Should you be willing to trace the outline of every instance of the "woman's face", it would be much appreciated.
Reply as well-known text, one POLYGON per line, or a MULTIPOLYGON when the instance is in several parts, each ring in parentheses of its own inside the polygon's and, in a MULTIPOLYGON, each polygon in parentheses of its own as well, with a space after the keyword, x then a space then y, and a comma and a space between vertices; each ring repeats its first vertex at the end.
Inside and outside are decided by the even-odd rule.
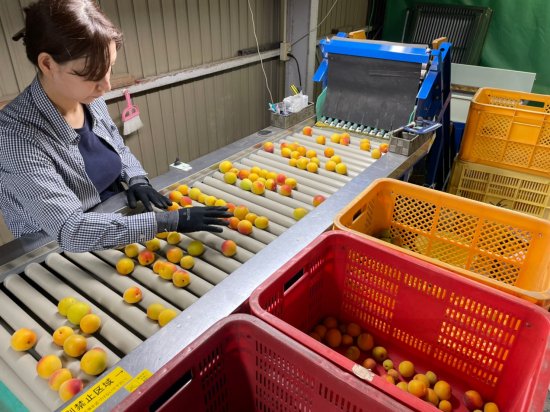
MULTIPOLYGON (((102 79, 95 81, 88 80, 78 74, 85 66, 86 60, 84 57, 61 64, 58 64, 52 79, 57 92, 67 99, 79 102, 80 103, 87 104, 111 90, 110 80, 111 72, 110 69, 102 79)), ((113 40, 109 46, 111 66, 113 66, 116 60, 117 54, 116 46, 113 40)))

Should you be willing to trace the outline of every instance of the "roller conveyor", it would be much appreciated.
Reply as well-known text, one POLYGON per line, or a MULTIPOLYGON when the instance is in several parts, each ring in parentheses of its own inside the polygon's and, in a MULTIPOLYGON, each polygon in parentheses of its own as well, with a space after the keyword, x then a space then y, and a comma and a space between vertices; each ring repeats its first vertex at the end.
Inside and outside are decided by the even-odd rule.
MULTIPOLYGON (((366 152, 359 150, 358 141, 365 136, 352 134, 350 147, 330 142, 331 131, 315 127, 313 135, 327 135, 326 145, 316 144, 314 138, 301 134, 305 122, 289 130, 269 128, 192 162, 193 170, 188 172, 172 171, 151 181, 155 187, 167 193, 181 184, 199 188, 202 193, 239 205, 246 205, 254 214, 267 216, 271 222, 266 230, 254 229, 249 237, 226 227, 221 234, 201 232, 182 235, 178 246, 185 251, 192 240, 200 240, 205 246, 205 252, 195 259, 195 266, 190 270, 191 284, 184 288, 177 288, 154 273, 151 267, 137 265, 130 276, 120 276, 114 267, 124 252, 115 249, 88 253, 69 253, 61 251, 47 239, 31 247, 20 239, 2 247, 4 260, 0 261, 0 331, 1 335, 0 360, 10 367, 11 382, 28 382, 27 390, 34 394, 29 400, 35 411, 40 405, 46 411, 58 408, 63 404, 48 387, 46 381, 36 376, 35 367, 39 357, 51 353, 61 354, 75 376, 93 384, 99 379, 80 372, 78 360, 69 358, 51 340, 51 334, 56 328, 70 323, 56 311, 57 301, 66 296, 72 296, 89 304, 102 320, 102 328, 88 339, 88 347, 101 346, 108 352, 110 371, 116 364, 133 376, 145 370, 154 372, 218 320, 239 309, 254 289, 266 278, 321 233, 330 227, 335 215, 373 180, 380 177, 399 177, 427 152, 427 144, 410 158, 390 153, 376 161, 366 152), (238 169, 256 166, 295 178, 299 184, 290 197, 268 191, 263 195, 256 195, 224 182, 217 166, 222 160, 230 160, 238 169), (287 158, 282 157, 279 147, 282 142, 295 142, 316 151, 321 165, 317 174, 289 166, 287 158), (28 327, 38 332, 39 340, 33 351, 18 353, 9 348, 9 334, 21 327, 28 327), (174 309, 182 314, 164 327, 146 317, 146 307, 154 301, 174 309), (322 150, 331 146, 349 168, 346 176, 324 170, 325 159, 322 150), (143 301, 132 306, 122 300, 123 291, 134 284, 143 290, 143 301), (219 251, 224 239, 233 239, 238 245, 238 253, 229 259, 219 251), (293 212, 299 206, 310 212, 298 222, 293 218, 293 212), (262 141, 273 141, 276 149, 273 153, 262 151, 262 141), (312 197, 320 193, 328 199, 316 208, 312 204, 312 197)), ((124 198, 117 196, 99 207, 103 210, 119 210, 125 214, 124 198)), ((108 410, 129 392, 121 388, 99 410, 108 410)), ((164 259, 168 244, 161 239, 161 248, 157 253, 159 259, 164 259)), ((372 139, 373 149, 384 141, 372 139)))

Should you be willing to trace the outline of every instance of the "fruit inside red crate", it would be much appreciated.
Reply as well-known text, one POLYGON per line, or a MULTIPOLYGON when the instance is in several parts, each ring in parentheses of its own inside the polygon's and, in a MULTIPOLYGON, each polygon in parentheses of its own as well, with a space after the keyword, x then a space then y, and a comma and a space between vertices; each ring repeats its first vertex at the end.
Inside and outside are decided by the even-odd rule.
MULTIPOLYGON (((550 381, 548 350, 550 323, 548 312, 533 305, 362 237, 346 232, 329 232, 319 238, 272 276, 251 295, 250 304, 253 313, 300 342, 349 371, 354 371, 365 358, 373 356, 371 351, 362 351, 355 363, 346 356, 346 347, 331 348, 308 335, 318 323, 331 315, 343 323, 354 322, 374 336, 374 345, 384 347, 395 366, 405 360, 413 362, 416 373, 435 372, 439 378, 449 383, 452 389, 452 411, 468 411, 463 399, 467 391, 476 390, 486 402, 493 401, 503 410, 521 411, 542 409, 550 381)), ((418 410, 433 410, 430 404, 407 393, 378 376, 370 384, 418 410)), ((384 375, 382 365, 378 364, 375 369, 379 375, 384 375)))

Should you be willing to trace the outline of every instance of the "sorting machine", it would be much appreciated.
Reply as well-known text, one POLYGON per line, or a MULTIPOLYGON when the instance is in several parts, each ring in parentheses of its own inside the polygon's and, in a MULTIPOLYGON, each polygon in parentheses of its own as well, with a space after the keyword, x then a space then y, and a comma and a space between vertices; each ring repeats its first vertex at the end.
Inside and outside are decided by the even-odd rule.
MULTIPOLYGON (((314 119, 309 119, 286 130, 269 127, 191 162, 191 171, 172 170, 152 180, 154 187, 166 193, 183 184, 200 188, 202 192, 238 205, 247 205, 251 212, 270 218, 270 226, 265 230, 255 229, 249 237, 227 228, 220 235, 202 232, 184 235, 179 246, 185 249, 192 239, 201 240, 207 247, 191 270, 191 285, 181 289, 155 275, 150 268, 137 265, 131 276, 117 275, 115 263, 123 254, 121 250, 108 250, 89 253, 70 253, 62 251, 53 240, 40 235, 18 239, 0 247, 0 381, 11 394, 31 410, 91 410, 110 410, 142 381, 155 372, 217 321, 234 312, 246 310, 246 300, 255 288, 320 234, 331 227, 335 215, 377 178, 386 177, 400 178, 428 153, 430 146, 429 140, 409 156, 388 152, 377 161, 359 147, 359 140, 366 136, 356 130, 350 130, 351 145, 345 146, 330 142, 331 128, 313 126, 313 136, 327 135, 326 145, 333 148, 347 166, 347 176, 324 170, 323 146, 301 132, 304 126, 314 124, 314 119), (88 376, 79 371, 78 359, 63 358, 67 367, 88 384, 83 392, 65 405, 36 373, 35 369, 38 358, 50 353, 62 354, 62 349, 52 343, 51 332, 68 321, 57 313, 57 301, 66 296, 73 296, 90 304, 93 312, 102 317, 102 328, 87 340, 89 347, 100 346, 108 352, 109 368, 99 377, 88 376), (296 178, 298 185, 291 198, 272 192, 256 195, 224 182, 217 165, 224 160, 229 160, 239 169, 255 166, 296 178), (291 167, 279 151, 282 142, 295 142, 317 152, 322 164, 317 174, 291 167), (23 326, 37 331, 38 342, 32 351, 18 353, 9 348, 10 334, 23 326), (162 328, 146 317, 146 306, 154 301, 178 310, 179 316, 162 328), (142 287, 144 298, 140 304, 130 305, 123 302, 122 293, 126 288, 136 284, 142 287), (224 239, 235 239, 240 251, 233 257, 225 257, 218 248, 224 239), (299 221, 294 220, 292 211, 297 207, 304 207, 309 213, 299 221), (320 206, 313 207, 311 201, 319 193, 327 198, 320 206), (261 146, 266 140, 274 143, 275 151, 269 154, 261 146)), ((95 210, 128 213, 123 193, 98 206, 95 210)), ((370 147, 375 148, 385 141, 373 135, 370 147)))

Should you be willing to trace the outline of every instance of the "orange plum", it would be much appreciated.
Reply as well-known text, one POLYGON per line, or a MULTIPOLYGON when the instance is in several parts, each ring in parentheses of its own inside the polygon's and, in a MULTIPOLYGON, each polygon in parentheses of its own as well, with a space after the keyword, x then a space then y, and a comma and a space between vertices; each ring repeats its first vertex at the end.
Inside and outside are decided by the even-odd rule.
POLYGON ((324 135, 320 135, 316 137, 316 143, 321 145, 325 145, 326 141, 326 139, 324 135))
POLYGON ((229 223, 229 228, 236 230, 237 230, 238 223, 240 222, 240 219, 234 216, 228 219, 229 223))
POLYGON ((278 175, 277 173, 276 180, 275 178, 276 183, 280 185, 285 184, 285 182, 287 178, 285 174, 281 173, 279 173, 278 175))
POLYGON ((98 347, 94 347, 85 353, 82 357, 80 363, 80 369, 87 374, 91 375, 96 376, 100 374, 106 369, 107 365, 107 355, 104 349, 98 347))
POLYGON ((389 148, 389 145, 386 143, 382 143, 381 145, 380 143, 379 149, 381 153, 387 153, 389 148))
POLYGON ((164 309, 159 313, 158 318, 158 322, 161 327, 165 326, 168 323, 178 315, 178 314, 175 310, 171 309, 164 309))
POLYGON ((162 304, 158 303, 151 303, 147 308, 147 317, 152 320, 158 320, 159 315, 165 308, 162 304))
POLYGON ((124 251, 125 255, 129 258, 134 258, 138 255, 139 251, 139 248, 137 244, 136 243, 132 243, 125 246, 124 251))
POLYGON ((182 196, 182 197, 179 202, 182 207, 183 205, 183 207, 192 205, 192 199, 190 197, 186 196, 182 196))
POLYGON ((74 330, 71 327, 67 326, 61 326, 54 331, 52 335, 52 339, 55 344, 59 346, 63 346, 63 344, 66 338, 71 335, 74 334, 74 330))
POLYGON ((255 226, 260 229, 265 229, 268 227, 269 223, 269 221, 267 217, 265 216, 259 216, 255 219, 254 224, 255 226))
POLYGON ((231 162, 231 161, 226 160, 221 162, 220 162, 218 166, 218 170, 222 173, 225 173, 229 171, 233 166, 231 162))
POLYGON ((161 260, 157 260, 153 265, 152 269, 155 274, 158 274, 161 266, 163 265, 165 261, 161 260))
POLYGON ((264 151, 271 153, 275 152, 274 151, 274 144, 271 142, 264 142, 263 146, 262 146, 264 151))
POLYGON ((184 195, 188 195, 189 189, 188 185, 182 184, 183 185, 179 185, 176 189, 184 195))
POLYGON ((464 393, 463 398, 464 403, 467 408, 471 411, 477 409, 481 409, 483 405, 484 402, 481 396, 477 391, 473 390, 469 390, 464 393))
POLYGON ((134 261, 128 257, 122 257, 117 261, 116 265, 116 269, 118 273, 122 275, 126 275, 131 274, 134 269, 134 265, 135 267, 134 261))
POLYGON ((164 264, 160 267, 158 275, 162 278, 168 280, 172 280, 173 273, 177 270, 177 266, 174 264, 170 262, 164 262, 164 264))
POLYGON ((177 269, 173 274, 172 281, 175 287, 185 287, 189 285, 191 280, 190 281, 190 276, 188 272, 181 269, 177 269))
POLYGON ((183 257, 184 253, 182 249, 176 246, 171 246, 173 247, 169 247, 166 251, 166 259, 171 262, 174 263, 178 263, 181 259, 183 257))
POLYGON ((62 368, 53 372, 49 378, 48 383, 49 388, 55 391, 58 391, 62 383, 72 378, 72 375, 70 370, 66 368, 62 368))
POLYGON ((308 164, 306 166, 306 170, 311 173, 317 173, 318 169, 319 166, 314 162, 308 162, 308 164))
POLYGON ((237 177, 242 180, 248 178, 250 171, 246 169, 240 169, 237 174, 237 177))
POLYGON ((265 186, 263 182, 256 180, 258 181, 254 181, 251 188, 252 193, 259 195, 263 194, 265 191, 265 186))
POLYGON ((96 332, 100 328, 101 324, 101 318, 96 314, 91 313, 85 315, 80 321, 79 325, 82 332, 88 334, 92 334, 96 332))
POLYGON ((58 311, 61 315, 66 317, 68 308, 73 304, 77 302, 77 299, 73 297, 69 296, 62 298, 58 303, 57 308, 58 306, 58 311))
POLYGON ((299 207, 293 210, 293 216, 295 220, 299 220, 303 218, 308 212, 306 209, 299 207))
POLYGON ((204 251, 204 246, 201 241, 195 240, 191 242, 188 244, 187 249, 188 254, 195 257, 196 256, 200 256, 204 251))
POLYGON ((175 231, 169 233, 166 240, 168 244, 173 245, 177 245, 181 240, 181 235, 179 232, 175 231))
POLYGON ((47 379, 57 370, 62 369, 62 364, 61 360, 57 355, 53 354, 48 355, 44 356, 37 362, 36 369, 38 375, 42 378, 47 379))
POLYGON ((285 184, 282 184, 279 188, 278 193, 284 196, 291 196, 292 190, 292 189, 289 185, 285 184))
POLYGON ((58 393, 61 400, 65 402, 69 400, 77 394, 83 389, 83 381, 77 378, 72 378, 67 380, 60 385, 58 393))
POLYGON ((158 251, 161 247, 161 243, 159 239, 158 238, 154 238, 145 242, 145 248, 153 252, 158 251))
POLYGON ((147 266, 151 264, 155 261, 155 254, 149 250, 146 249, 141 251, 138 255, 138 262, 143 266, 147 266))
POLYGON ((67 355, 75 358, 80 356, 86 352, 87 346, 87 342, 86 338, 81 335, 74 334, 66 338, 63 347, 64 351, 67 355))
POLYGON ((290 178, 285 179, 285 184, 289 186, 293 189, 295 189, 297 187, 297 183, 296 179, 292 178, 288 177, 290 178))
POLYGON ((348 146, 350 143, 350 138, 351 137, 342 135, 342 136, 339 143, 342 145, 348 146))
POLYGON ((180 261, 180 266, 185 269, 191 269, 194 265, 195 264, 194 259, 192 256, 188 255, 185 256, 184 255, 180 261))
POLYGON ((233 213, 236 207, 236 205, 230 202, 228 202, 227 201, 226 206, 228 210, 228 212, 233 213))
POLYGON ((249 235, 251 234, 253 230, 253 226, 251 222, 247 220, 242 220, 238 223, 237 230, 238 232, 245 235, 249 235))
POLYGON ((249 209, 245 206, 243 205, 241 205, 236 207, 233 213, 235 217, 236 217, 240 220, 246 219, 245 218, 245 216, 249 213, 249 209))
POLYGON ((336 163, 335 171, 339 174, 343 175, 347 175, 347 166, 343 163, 338 163, 337 165, 336 163))
POLYGON ((334 143, 340 143, 341 135, 339 134, 332 134, 330 137, 330 141, 334 143))
POLYGON ((303 134, 307 136, 312 136, 313 129, 309 126, 305 126, 302 131, 303 134))
POLYGON ((312 203, 315 208, 327 199, 322 195, 317 195, 313 197, 312 203))
POLYGON ((168 197, 172 202, 179 203, 180 200, 183 195, 180 191, 174 190, 169 192, 168 197))
POLYGON ((126 289, 123 294, 123 298, 126 303, 132 304, 140 302, 142 299, 142 292, 140 288, 136 286, 133 286, 126 289))
POLYGON ((249 220, 253 225, 255 221, 257 217, 258 216, 254 213, 249 213, 245 216, 245 220, 249 220))
POLYGON ((221 248, 222 254, 228 257, 234 256, 237 252, 237 244, 232 240, 226 240, 222 243, 221 248))
POLYGON ((242 190, 249 191, 250 191, 252 186, 252 182, 250 179, 246 178, 241 180, 239 186, 242 190))
POLYGON ((277 183, 272 179, 267 179, 264 185, 265 187, 265 189, 272 191, 276 191, 277 185, 277 183))
POLYGON ((207 196, 205 196, 205 205, 208 206, 213 206, 215 203, 217 199, 215 196, 209 195, 207 196))
POLYGON ((190 189, 189 192, 188 196, 193 200, 198 201, 201 194, 202 194, 200 189, 194 187, 190 189))
POLYGON ((231 172, 226 172, 224 175, 224 182, 232 185, 237 181, 237 176, 235 173, 231 172))
POLYGON ((91 313, 91 307, 87 304, 83 302, 77 302, 69 307, 67 314, 67 318, 71 323, 75 325, 79 325, 82 318, 87 314, 91 313))

